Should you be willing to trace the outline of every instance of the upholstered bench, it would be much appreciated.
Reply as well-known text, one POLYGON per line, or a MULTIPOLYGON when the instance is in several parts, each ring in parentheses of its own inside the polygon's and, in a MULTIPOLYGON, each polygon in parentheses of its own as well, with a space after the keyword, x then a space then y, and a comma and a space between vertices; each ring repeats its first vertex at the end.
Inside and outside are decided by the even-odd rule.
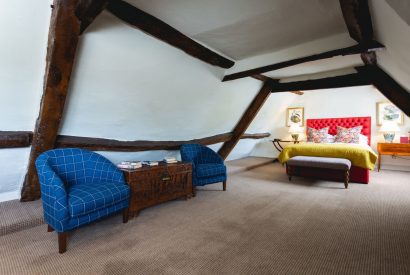
POLYGON ((343 176, 343 180, 344 182, 345 188, 348 188, 349 178, 349 171, 351 167, 351 163, 350 160, 341 158, 314 157, 310 156, 297 156, 289 159, 286 164, 286 167, 289 180, 291 180, 292 176, 295 175, 298 168, 301 167, 316 169, 325 169, 339 173, 341 172, 341 176, 343 176))

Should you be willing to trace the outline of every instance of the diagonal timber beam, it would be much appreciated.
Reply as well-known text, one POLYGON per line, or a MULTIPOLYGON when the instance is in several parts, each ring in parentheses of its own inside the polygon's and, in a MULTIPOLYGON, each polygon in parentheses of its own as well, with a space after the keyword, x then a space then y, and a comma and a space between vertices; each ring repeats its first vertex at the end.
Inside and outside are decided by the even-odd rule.
POLYGON ((389 75, 376 65, 363 66, 365 67, 356 68, 362 75, 368 78, 371 83, 388 99, 400 109, 408 116, 410 117, 410 91, 408 91, 402 86, 398 83, 389 75))
MULTIPOLYGON (((381 93, 399 108, 408 116, 410 116, 410 92, 408 91, 398 83, 389 75, 377 66, 377 56, 375 52, 371 53, 362 53, 361 57, 366 66, 362 67, 356 68, 363 78, 367 78, 381 93)), ((366 45, 372 41, 374 35, 373 30, 371 17, 368 4, 368 0, 339 0, 343 14, 350 36, 362 45, 366 45)))
POLYGON ((372 41, 367 47, 363 47, 359 45, 338 49, 325 52, 304 57, 294 59, 269 65, 256 68, 236 73, 231 74, 224 76, 223 81, 229 81, 247 77, 253 77, 263 73, 269 72, 296 65, 309 62, 340 56, 350 55, 363 53, 380 49, 385 47, 377 41, 372 41))
POLYGON ((352 38, 362 45, 368 45, 372 41, 373 37, 373 30, 371 17, 368 4, 368 0, 339 0, 344 19, 350 35, 352 38))
POLYGON ((53 7, 49 31, 46 64, 43 93, 39 114, 35 127, 29 161, 28 171, 24 181, 21 197, 21 201, 28 201, 40 198, 40 191, 38 179, 35 166, 35 161, 39 154, 54 147, 62 116, 66 99, 75 56, 80 33, 80 26, 81 22, 76 15, 76 11, 79 0, 55 0, 53 7))
POLYGON ((81 22, 80 31, 81 35, 86 29, 95 19, 106 7, 108 3, 108 0, 79 0, 76 10, 76 15, 80 20, 81 22))
POLYGON ((271 93, 272 85, 276 82, 267 79, 262 87, 259 92, 253 100, 235 127, 233 131, 233 135, 230 141, 225 142, 219 150, 218 152, 220 156, 224 159, 226 159, 247 129, 256 116, 259 111, 271 93))
POLYGON ((159 19, 145 12, 122 0, 109 0, 107 10, 120 19, 129 24, 160 40, 161 40, 185 52, 190 55, 207 63, 224 68, 229 68, 233 66, 234 62, 212 51, 193 40, 159 19))

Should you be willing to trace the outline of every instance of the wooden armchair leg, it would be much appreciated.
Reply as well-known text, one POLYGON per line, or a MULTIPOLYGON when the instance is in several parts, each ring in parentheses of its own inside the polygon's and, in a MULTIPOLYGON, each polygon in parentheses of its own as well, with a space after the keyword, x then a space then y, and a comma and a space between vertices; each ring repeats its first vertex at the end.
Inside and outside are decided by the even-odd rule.
POLYGON ((66 252, 67 242, 67 232, 58 232, 58 240, 59 252, 60 254, 66 252))
POLYGON ((196 186, 192 186, 192 196, 195 197, 196 195, 196 186))
POLYGON ((47 225, 47 232, 52 232, 55 230, 49 225, 47 225))
POLYGON ((226 181, 227 180, 223 181, 223 191, 226 191, 226 181))
POLYGON ((349 170, 345 172, 345 180, 344 184, 346 189, 348 188, 349 178, 349 170))
POLYGON ((124 209, 122 215, 123 213, 123 223, 127 223, 129 218, 129 208, 126 208, 124 209))

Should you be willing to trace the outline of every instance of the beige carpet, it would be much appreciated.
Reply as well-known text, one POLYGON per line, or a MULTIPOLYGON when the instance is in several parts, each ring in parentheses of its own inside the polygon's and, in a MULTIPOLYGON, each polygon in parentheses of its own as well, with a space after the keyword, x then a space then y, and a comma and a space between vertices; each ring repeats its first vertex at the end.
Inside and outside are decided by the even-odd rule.
POLYGON ((44 225, 0 237, 0 274, 410 274, 410 173, 386 171, 372 173, 372 184, 350 184, 346 191, 342 183, 308 180, 297 178, 289 183, 280 164, 270 164, 253 170, 231 175, 228 182, 228 192, 221 192, 221 184, 209 186, 198 192, 197 197, 187 201, 174 201, 142 211, 140 216, 123 225, 120 216, 115 216, 75 231, 69 240, 68 251, 61 255, 57 253, 56 233, 47 233, 44 225))
POLYGON ((0 205, 0 236, 15 232, 36 226, 40 225, 44 223, 42 205, 40 200, 31 202, 22 203, 18 200, 11 200, 13 201, 1 202, 0 205))

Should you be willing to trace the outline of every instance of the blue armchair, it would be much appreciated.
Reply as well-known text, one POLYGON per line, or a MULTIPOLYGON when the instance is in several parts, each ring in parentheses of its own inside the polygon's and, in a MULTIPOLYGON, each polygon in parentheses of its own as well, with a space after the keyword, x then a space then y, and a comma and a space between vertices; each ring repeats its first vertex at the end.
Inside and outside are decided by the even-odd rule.
POLYGON ((130 188, 125 182, 123 174, 117 167, 104 157, 98 154, 87 150, 66 148, 51 150, 43 153, 36 159, 36 166, 39 179, 45 220, 48 225, 48 232, 55 230, 58 234, 59 253, 64 253, 66 249, 67 232, 73 229, 109 215, 117 211, 123 210, 123 221, 125 224, 128 220, 128 209, 130 193, 130 188))
POLYGON ((195 187, 219 182, 223 182, 223 190, 226 191, 226 182, 227 178, 226 167, 224 164, 224 160, 215 152, 209 148, 198 144, 183 144, 180 149, 181 157, 182 161, 191 162, 193 171, 192 176, 193 177, 192 181, 194 189, 193 192, 195 196, 195 187))

